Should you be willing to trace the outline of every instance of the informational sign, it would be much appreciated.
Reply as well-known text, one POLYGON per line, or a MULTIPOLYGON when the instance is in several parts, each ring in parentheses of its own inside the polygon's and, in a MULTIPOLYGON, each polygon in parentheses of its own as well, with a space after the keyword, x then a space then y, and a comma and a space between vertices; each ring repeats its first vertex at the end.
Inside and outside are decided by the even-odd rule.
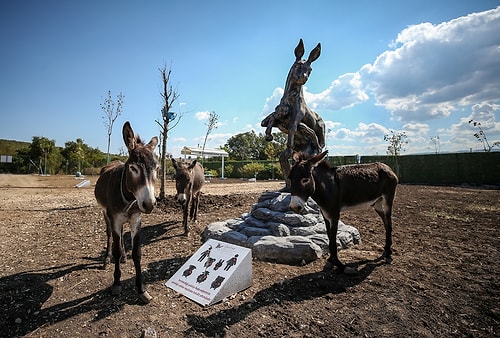
POLYGON ((196 302, 204 306, 214 304, 231 295, 250 287, 252 283, 252 262, 251 249, 212 239, 208 239, 184 265, 166 282, 166 286, 182 294, 196 302))

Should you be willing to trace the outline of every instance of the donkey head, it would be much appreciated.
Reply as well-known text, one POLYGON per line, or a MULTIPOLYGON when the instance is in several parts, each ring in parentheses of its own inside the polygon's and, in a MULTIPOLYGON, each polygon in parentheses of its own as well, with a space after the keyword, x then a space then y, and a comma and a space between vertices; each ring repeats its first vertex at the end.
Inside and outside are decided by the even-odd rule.
POLYGON ((139 136, 135 135, 128 121, 123 125, 123 136, 124 142, 128 149, 129 153, 129 157, 125 164, 125 184, 127 191, 133 194, 141 211, 145 213, 151 213, 156 202, 155 195, 155 189, 154 185, 156 178, 156 172, 158 165, 154 154, 154 150, 158 143, 158 137, 153 137, 148 144, 144 144, 139 136))
POLYGON ((193 170, 197 163, 197 160, 192 161, 190 164, 178 163, 173 157, 171 160, 175 170, 176 170, 175 178, 176 180, 176 186, 177 194, 175 198, 180 204, 184 204, 188 198, 191 194, 193 185, 193 179, 194 175, 193 170))
POLYGON ((294 85, 300 86, 306 83, 310 74, 312 70, 311 64, 317 59, 319 58, 321 51, 321 45, 319 42, 316 47, 311 51, 307 60, 303 60, 302 57, 304 54, 304 46, 303 41, 301 38, 298 44, 294 51, 296 59, 289 72, 287 79, 287 86, 294 85))
POLYGON ((308 198, 314 194, 315 190, 315 182, 313 178, 313 171, 323 160, 328 153, 327 149, 326 151, 306 159, 305 160, 302 153, 295 153, 293 156, 293 164, 288 177, 290 181, 290 188, 291 194, 290 209, 297 213, 301 213, 304 209, 308 198))

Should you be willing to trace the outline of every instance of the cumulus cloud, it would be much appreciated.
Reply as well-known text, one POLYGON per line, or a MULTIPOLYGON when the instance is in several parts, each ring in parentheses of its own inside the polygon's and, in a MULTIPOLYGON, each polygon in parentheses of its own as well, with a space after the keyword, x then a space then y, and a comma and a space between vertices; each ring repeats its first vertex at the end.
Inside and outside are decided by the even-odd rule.
POLYGON ((208 120, 210 115, 210 112, 206 111, 196 112, 195 117, 196 119, 201 121, 204 120, 208 120))
POLYGON ((318 94, 311 94, 306 91, 304 94, 306 101, 314 110, 327 110, 334 111, 351 107, 358 103, 361 103, 368 100, 368 96, 362 88, 361 77, 359 73, 348 73, 342 75, 331 83, 331 85, 324 91, 318 94))
POLYGON ((450 128, 442 128, 438 130, 439 134, 449 138, 448 142, 445 144, 451 149, 458 150, 462 150, 465 148, 470 148, 474 149, 483 147, 474 136, 474 133, 478 132, 478 128, 468 122, 472 120, 480 123, 482 129, 485 134, 490 145, 497 141, 500 141, 498 132, 500 129, 500 122, 496 121, 496 116, 500 111, 500 105, 496 104, 483 103, 473 105, 469 116, 461 118, 459 122, 450 126, 450 128))
POLYGON ((365 65, 360 72, 364 88, 375 96, 377 103, 385 107, 400 121, 425 121, 429 119, 447 117, 460 106, 500 99, 500 54, 500 7, 492 10, 472 14, 436 25, 427 23, 411 26, 402 31, 391 45, 394 49, 385 52, 378 56, 373 65, 365 65))

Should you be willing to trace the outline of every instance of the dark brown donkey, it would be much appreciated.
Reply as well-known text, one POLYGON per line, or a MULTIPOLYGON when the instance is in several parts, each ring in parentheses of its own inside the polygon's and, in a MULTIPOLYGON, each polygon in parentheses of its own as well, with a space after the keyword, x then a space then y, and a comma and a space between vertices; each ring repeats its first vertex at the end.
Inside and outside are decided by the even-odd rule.
POLYGON ((352 268, 348 268, 338 260, 336 240, 339 219, 341 210, 373 206, 385 225, 386 240, 384 252, 387 264, 391 262, 392 228, 392 222, 391 218, 393 202, 398 181, 397 177, 390 167, 382 163, 375 163, 332 167, 324 159, 328 152, 326 151, 305 160, 301 154, 294 154, 294 163, 290 172, 291 190, 291 198, 290 207, 294 212, 301 213, 308 198, 311 197, 319 206, 325 221, 329 243, 330 256, 328 261, 339 268, 340 272, 351 273, 357 272, 352 268))
POLYGON ((103 213, 107 228, 108 239, 105 264, 110 260, 111 246, 115 266, 112 290, 112 295, 118 295, 121 291, 120 276, 121 278, 120 264, 125 258, 125 252, 123 244, 123 229, 124 223, 129 222, 132 241, 132 257, 136 273, 136 285, 139 297, 143 302, 148 303, 152 298, 144 288, 141 270, 141 213, 151 213, 156 202, 154 188, 154 182, 156 178, 157 162, 154 155, 154 149, 158 143, 157 137, 153 137, 148 144, 144 144, 139 137, 134 134, 129 122, 126 122, 123 127, 123 140, 129 151, 129 157, 126 163, 116 161, 109 164, 101 170, 100 176, 96 183, 95 190, 95 196, 100 206, 104 209, 103 213))
POLYGON ((191 208, 189 214, 191 220, 196 221, 197 217, 198 208, 201 189, 204 183, 204 168, 195 160, 190 163, 180 163, 172 158, 172 163, 176 171, 175 177, 176 181, 176 188, 177 192, 176 199, 183 207, 183 217, 184 235, 188 235, 189 231, 188 220, 188 212, 189 204, 191 201, 191 208))

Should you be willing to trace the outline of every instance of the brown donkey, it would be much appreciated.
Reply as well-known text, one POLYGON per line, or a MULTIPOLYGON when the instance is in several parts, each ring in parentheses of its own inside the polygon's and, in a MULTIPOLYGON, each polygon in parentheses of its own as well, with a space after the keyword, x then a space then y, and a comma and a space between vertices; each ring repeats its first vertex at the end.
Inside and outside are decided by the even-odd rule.
POLYGON ((188 235, 189 231, 188 220, 188 209, 191 201, 191 207, 189 215, 191 220, 196 221, 197 217, 198 208, 201 189, 204 183, 204 168, 195 160, 190 163, 179 163, 174 159, 172 157, 172 163, 176 171, 175 177, 176 181, 176 188, 177 192, 176 199, 183 207, 183 217, 184 235, 188 235))
POLYGON ((384 163, 374 163, 333 167, 324 159, 328 151, 324 152, 309 158, 304 159, 300 154, 294 154, 294 162, 289 176, 291 183, 291 195, 290 208, 295 212, 300 213, 304 211, 307 199, 311 197, 319 206, 325 222, 329 241, 330 256, 328 260, 342 272, 348 273, 356 273, 355 269, 346 267, 338 258, 336 240, 340 211, 348 209, 372 206, 383 221, 386 238, 384 251, 387 264, 391 262, 392 228, 392 208, 398 181, 396 174, 384 163))
POLYGON ((112 294, 117 295, 121 293, 120 276, 121 278, 120 263, 125 260, 125 252, 123 242, 123 229, 124 223, 129 222, 132 241, 132 257, 136 273, 135 281, 139 297, 143 302, 148 303, 152 298, 144 288, 141 269, 141 213, 151 213, 156 203, 154 185, 158 165, 154 154, 154 150, 158 143, 157 137, 153 137, 148 144, 144 144, 139 137, 134 134, 129 122, 126 122, 123 127, 123 140, 129 151, 129 157, 126 163, 114 161, 103 168, 95 187, 95 196, 98 203, 102 208, 105 221, 108 240, 104 267, 110 261, 111 249, 115 266, 114 273, 114 280, 112 288, 112 294))

